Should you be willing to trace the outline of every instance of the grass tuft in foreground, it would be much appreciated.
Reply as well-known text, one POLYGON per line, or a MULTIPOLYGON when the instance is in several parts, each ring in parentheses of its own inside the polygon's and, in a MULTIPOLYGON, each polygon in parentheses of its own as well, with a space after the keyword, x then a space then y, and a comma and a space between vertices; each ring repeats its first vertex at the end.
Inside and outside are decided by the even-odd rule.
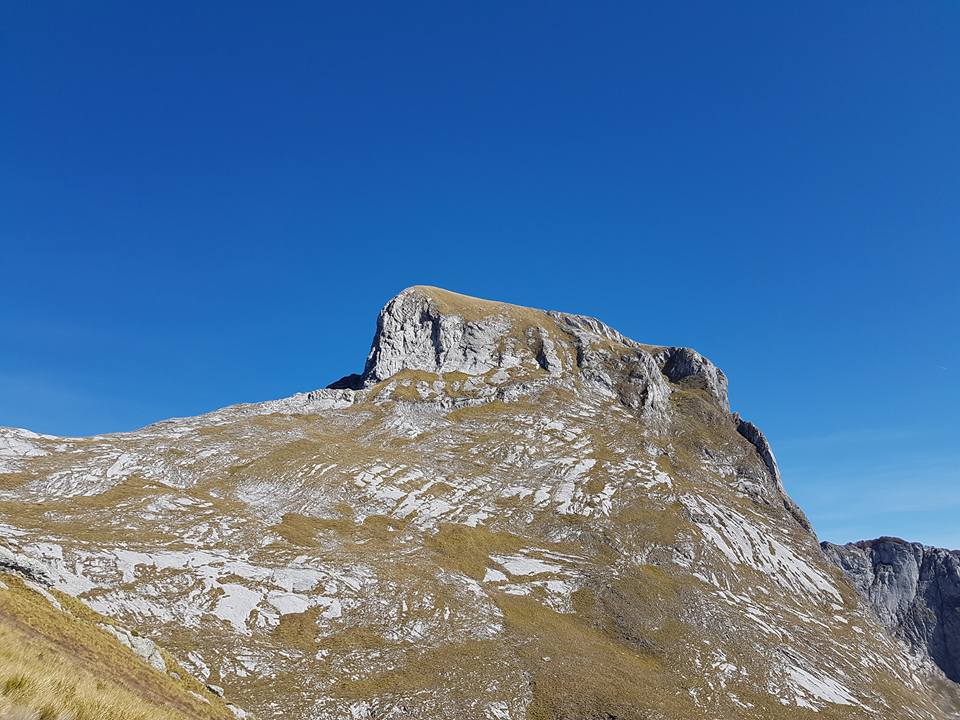
POLYGON ((181 679, 176 679, 149 666, 97 625, 108 621, 71 598, 60 595, 61 610, 14 576, 2 574, 0 589, 0 720, 202 720, 233 717, 219 699, 205 692, 201 685, 179 668, 172 667, 181 679))

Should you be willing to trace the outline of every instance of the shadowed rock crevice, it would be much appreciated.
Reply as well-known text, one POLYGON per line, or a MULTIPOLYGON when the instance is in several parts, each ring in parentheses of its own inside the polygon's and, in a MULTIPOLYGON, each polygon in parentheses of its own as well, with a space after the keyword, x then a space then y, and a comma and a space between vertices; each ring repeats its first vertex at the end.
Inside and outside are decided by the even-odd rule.
POLYGON ((661 364, 662 371, 672 383, 682 384, 706 390, 725 410, 729 411, 728 386, 728 380, 722 371, 697 352, 689 348, 671 347, 659 353, 657 357, 661 364))
POLYGON ((27 580, 46 586, 52 585, 52 579, 43 564, 33 559, 14 552, 0 544, 0 572, 11 573, 18 575, 27 580))

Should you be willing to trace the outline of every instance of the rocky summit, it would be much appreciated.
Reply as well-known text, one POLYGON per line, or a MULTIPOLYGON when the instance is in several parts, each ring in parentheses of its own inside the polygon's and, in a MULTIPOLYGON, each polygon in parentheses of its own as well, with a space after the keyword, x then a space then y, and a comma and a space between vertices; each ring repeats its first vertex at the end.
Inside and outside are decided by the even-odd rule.
POLYGON ((381 313, 364 369, 320 390, 259 404, 233 406, 203 416, 164 421, 134 432, 83 438, 50 437, 13 429, 0 430, 0 569, 29 576, 34 588, 71 597, 162 649, 236 714, 261 718, 656 719, 890 718, 939 720, 958 716, 960 695, 929 656, 917 650, 932 592, 923 583, 909 601, 909 582, 879 583, 874 550, 829 550, 851 556, 838 567, 826 558, 805 516, 785 493, 773 451, 758 426, 730 411, 726 375, 694 349, 641 344, 592 318, 475 299, 434 288, 413 287, 389 301, 381 313), (910 616, 919 630, 890 633, 891 619, 910 616), (854 585, 881 588, 863 600, 854 585))

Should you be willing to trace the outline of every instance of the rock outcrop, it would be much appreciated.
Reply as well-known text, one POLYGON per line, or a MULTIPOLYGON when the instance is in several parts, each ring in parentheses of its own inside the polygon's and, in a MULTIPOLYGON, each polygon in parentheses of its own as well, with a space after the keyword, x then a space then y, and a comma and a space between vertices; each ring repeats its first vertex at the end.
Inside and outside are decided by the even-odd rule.
POLYGON ((663 372, 671 382, 706 390, 725 409, 729 412, 728 381, 724 373, 699 353, 689 348, 671 347, 657 353, 657 358, 663 372))
POLYGON ((162 673, 167 669, 165 661, 159 648, 155 643, 147 638, 136 635, 125 629, 106 623, 100 623, 98 627, 116 638, 120 644, 130 649, 140 658, 162 673))
POLYGON ((725 412, 729 412, 727 377, 703 355, 689 348, 645 346, 627 338, 603 322, 587 316, 528 308, 471 298, 433 287, 415 286, 402 291, 383 308, 363 373, 346 376, 328 387, 357 389, 374 385, 403 370, 480 375, 496 369, 540 369, 554 376, 576 368, 585 378, 616 394, 623 404, 651 419, 663 416, 673 386, 704 389, 725 412))
POLYGON ((52 585, 53 581, 43 563, 28 556, 19 554, 0 544, 0 572, 14 573, 22 577, 26 580, 46 586, 52 585))
POLYGON ((954 681, 960 682, 960 552, 930 547, 891 537, 840 545, 825 542, 821 544, 825 555, 848 576, 859 593, 868 602, 884 625, 918 651, 925 653, 954 681))
POLYGON ((754 446, 766 469, 771 486, 770 490, 772 494, 777 494, 782 498, 784 506, 795 520, 808 531, 813 532, 812 526, 800 507, 787 495, 783 486, 780 470, 771 446, 764 433, 753 423, 742 418, 738 413, 733 413, 733 419, 738 433, 754 446))
MULTIPOLYGON (((427 286, 414 286, 399 293, 382 308, 363 373, 349 375, 328 386, 334 388, 366 389, 404 370, 479 375, 495 370, 532 371, 541 370, 555 377, 574 369, 580 377, 614 395, 625 406, 647 421, 663 421, 668 414, 669 398, 674 389, 703 390, 723 413, 730 414, 727 376, 702 354, 690 348, 647 346, 630 339, 594 317, 555 311, 546 311, 478 299, 427 286)), ((811 532, 810 522, 785 492, 777 463, 766 437, 757 426, 735 414, 731 416, 738 432, 754 446, 767 471, 767 481, 754 484, 754 494, 769 499, 778 496, 799 525, 811 532)))
POLYGON ((386 379, 403 370, 413 370, 436 373, 463 373, 477 376, 498 368, 538 367, 553 373, 563 371, 564 363, 558 354, 554 338, 544 325, 545 313, 500 303, 486 302, 480 307, 465 301, 465 297, 437 289, 418 286, 406 289, 388 302, 379 315, 376 332, 362 376, 363 386, 369 386, 386 379))

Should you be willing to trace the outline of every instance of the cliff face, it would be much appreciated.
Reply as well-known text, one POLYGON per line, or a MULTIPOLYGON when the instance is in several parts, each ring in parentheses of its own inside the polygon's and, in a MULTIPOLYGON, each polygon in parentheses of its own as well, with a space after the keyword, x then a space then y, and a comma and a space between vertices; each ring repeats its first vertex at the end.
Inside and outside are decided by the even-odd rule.
POLYGON ((822 544, 826 556, 845 572, 863 598, 869 602, 884 625, 918 651, 927 654, 951 680, 960 682, 960 552, 930 547, 893 538, 886 537, 841 546, 828 543, 822 544))
POLYGON ((196 675, 260 717, 297 718, 643 719, 828 717, 942 720, 960 701, 880 626, 839 570, 826 561, 808 523, 784 492, 771 447, 758 427, 730 413, 726 376, 696 350, 639 344, 593 318, 478 300, 430 287, 406 290, 384 306, 364 370, 321 390, 267 403, 230 407, 204 416, 166 421, 132 433, 78 439, 45 437, 11 429, 0 434, 0 521, 5 545, 31 572, 172 650, 196 675))
POLYGON ((598 320, 584 316, 538 310, 467 297, 436 288, 418 286, 407 289, 387 303, 379 316, 375 335, 362 376, 354 376, 358 387, 369 387, 404 370, 481 375, 494 370, 535 372, 541 370, 555 377, 578 370, 584 379, 616 392, 625 405, 657 417, 664 413, 672 384, 703 389, 727 410, 727 379, 723 373, 699 353, 686 348, 662 348, 638 344, 598 320))

